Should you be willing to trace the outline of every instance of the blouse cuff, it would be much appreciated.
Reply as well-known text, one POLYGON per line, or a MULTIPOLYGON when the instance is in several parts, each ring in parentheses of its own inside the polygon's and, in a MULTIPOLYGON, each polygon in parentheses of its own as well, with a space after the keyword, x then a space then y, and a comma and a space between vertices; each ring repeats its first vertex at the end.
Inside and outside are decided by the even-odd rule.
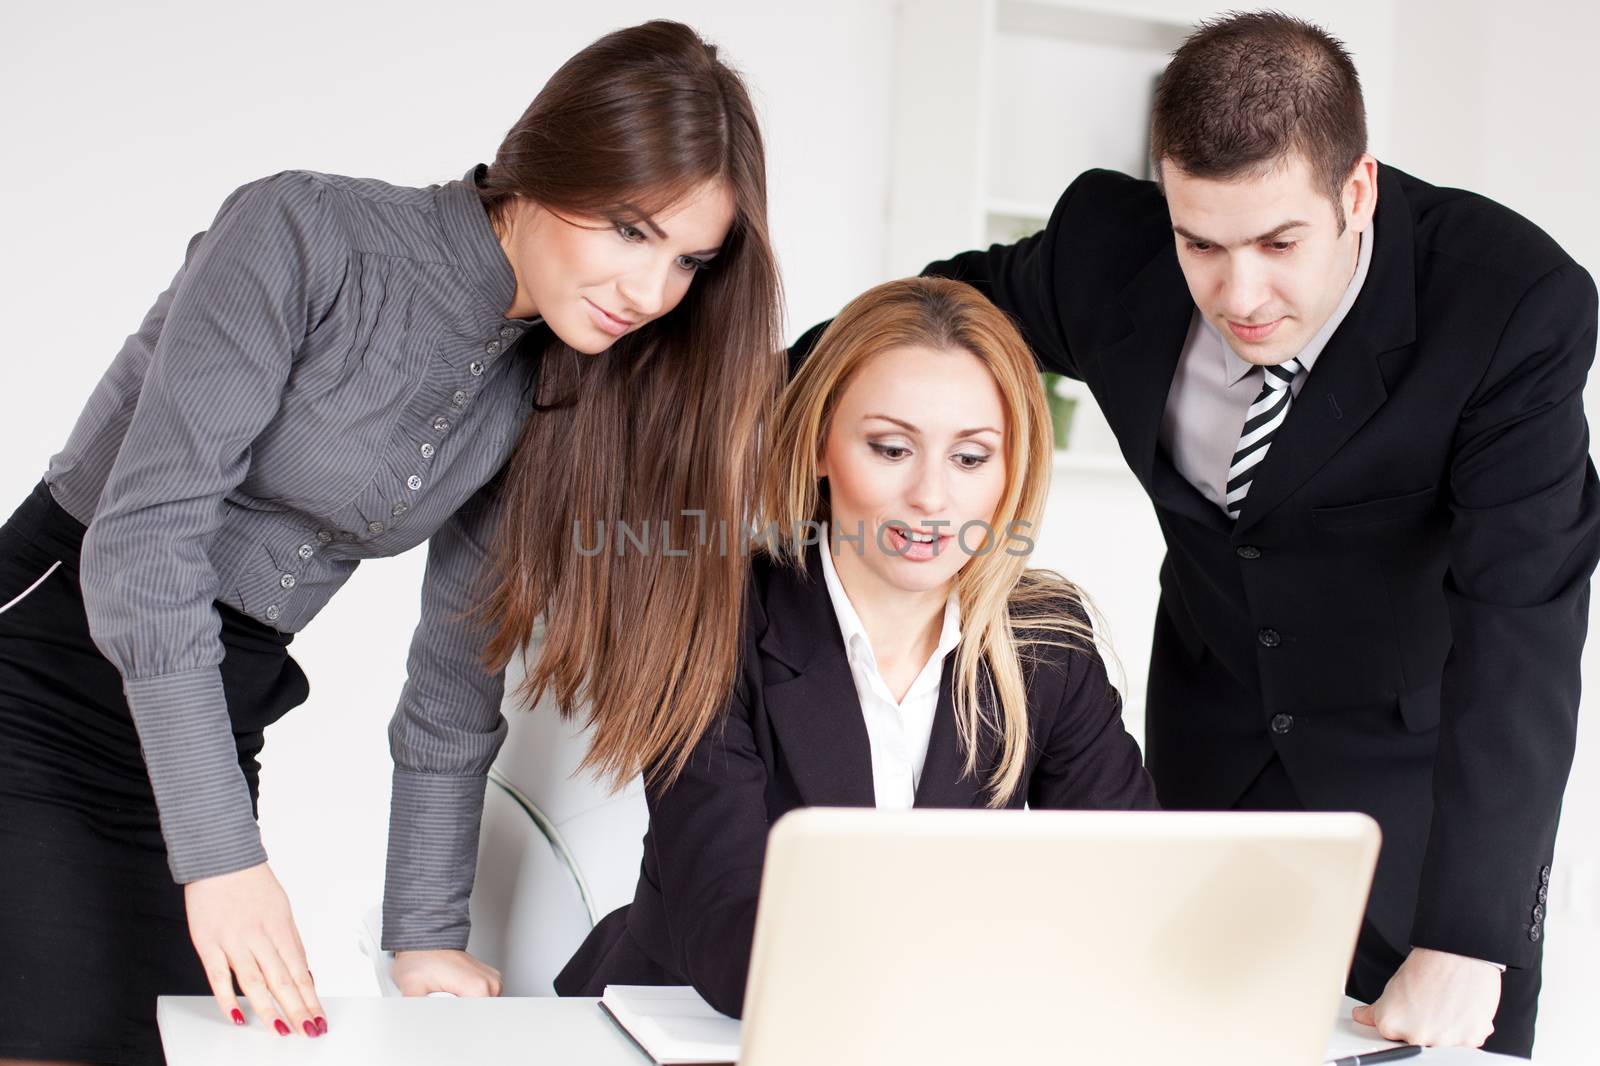
POLYGON ((468 903, 475 875, 480 826, 486 786, 486 774, 457 775, 420 773, 397 768, 393 775, 389 839, 384 895, 382 946, 385 950, 465 949, 470 931, 468 903))
POLYGON ((214 666, 124 681, 124 690, 139 737, 167 845, 169 867, 175 881, 182 884, 259 865, 267 861, 246 781, 240 766, 219 668, 214 666))

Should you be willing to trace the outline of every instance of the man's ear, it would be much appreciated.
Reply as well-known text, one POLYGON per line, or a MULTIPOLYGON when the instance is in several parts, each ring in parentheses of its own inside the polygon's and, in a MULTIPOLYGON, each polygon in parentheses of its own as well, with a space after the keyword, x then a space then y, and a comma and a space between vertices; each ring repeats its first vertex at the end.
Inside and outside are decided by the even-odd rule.
POLYGON ((1348 225, 1358 232, 1366 232, 1369 228, 1376 209, 1378 194, 1377 161, 1371 153, 1363 153, 1348 177, 1342 191, 1343 206, 1348 225))

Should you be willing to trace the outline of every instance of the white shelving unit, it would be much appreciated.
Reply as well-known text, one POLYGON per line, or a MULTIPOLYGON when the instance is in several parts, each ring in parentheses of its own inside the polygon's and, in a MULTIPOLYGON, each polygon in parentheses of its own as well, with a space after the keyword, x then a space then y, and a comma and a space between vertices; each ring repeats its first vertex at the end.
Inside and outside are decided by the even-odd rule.
POLYGON ((957 247, 978 246, 991 236, 1010 241, 1044 223, 1063 189, 1081 170, 1103 165, 1142 175, 1146 170, 1148 116, 1155 78, 1195 20, 1212 9, 1194 3, 1065 3, 1058 0, 902 0, 897 9, 889 253, 891 271, 910 272, 957 247))
MULTIPOLYGON (((963 249, 1015 241, 1043 227, 1061 193, 1079 172, 1098 165, 1142 175, 1146 168, 1148 115, 1155 78, 1194 20, 1210 11, 1194 4, 1021 2, 1017 0, 903 0, 897 8, 896 61, 887 265, 891 276, 915 274, 926 264, 963 249)), ((1148 633, 1157 603, 1156 563, 1164 549, 1144 492, 1131 474, 1097 405, 1081 382, 1062 380, 1057 393, 1076 400, 1067 448, 1056 452, 1049 500, 1032 562, 1085 582, 1097 606, 1097 633, 1125 699, 1125 719, 1136 737, 1142 735, 1148 633)))
MULTIPOLYGON (((1016 0, 904 0, 898 10, 894 160, 892 165, 889 240, 891 274, 909 274, 957 249, 1016 241, 1043 228, 1061 192, 1079 172, 1098 165, 1141 174, 1146 170, 1148 116, 1156 77, 1189 29, 1190 19, 1170 14, 1132 15, 1100 5, 1016 0)), ((1076 400, 1062 471, 1104 473, 1121 465, 1115 441, 1092 399, 1079 383, 1067 381, 1056 392, 1076 400)))

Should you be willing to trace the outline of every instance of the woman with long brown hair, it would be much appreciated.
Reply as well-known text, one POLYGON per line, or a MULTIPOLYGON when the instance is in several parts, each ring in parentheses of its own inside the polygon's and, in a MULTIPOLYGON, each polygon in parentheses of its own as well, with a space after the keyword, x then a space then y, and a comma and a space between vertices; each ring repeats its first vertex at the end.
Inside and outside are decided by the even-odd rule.
POLYGON ((528 672, 529 691, 595 707, 594 766, 623 778, 659 761, 717 709, 735 673, 746 567, 741 557, 701 552, 629 557, 581 555, 572 531, 620 521, 665 523, 679 540, 698 522, 740 522, 752 495, 762 425, 782 381, 776 271, 767 233, 765 164, 757 120, 741 79, 687 26, 656 21, 607 35, 569 60, 543 88, 489 163, 446 185, 416 189, 308 172, 282 172, 233 193, 104 377, 45 479, 0 532, 0 1049, 0 1060, 160 1062, 155 996, 213 992, 224 1016, 244 1026, 235 979, 259 1022, 284 1035, 328 1031, 287 899, 267 865, 254 816, 263 728, 307 697, 307 683, 285 649, 362 561, 429 543, 420 620, 390 735, 395 762, 383 935, 405 992, 494 993, 498 976, 463 953, 485 775, 503 738, 503 668, 542 617, 546 635, 528 672))
POLYGON ((716 1009, 737 1015, 742 1006, 768 827, 799 806, 1149 808, 1156 798, 1095 646, 1083 594, 1061 576, 1026 566, 1049 486, 1051 435, 1047 402, 1032 356, 1012 323, 974 289, 954 281, 924 278, 887 283, 859 296, 833 321, 783 396, 763 484, 756 542, 765 546, 750 575, 740 672, 724 708, 689 751, 656 766, 646 785, 651 817, 635 902, 602 919, 555 982, 561 995, 599 995, 606 984, 693 984, 716 1009))

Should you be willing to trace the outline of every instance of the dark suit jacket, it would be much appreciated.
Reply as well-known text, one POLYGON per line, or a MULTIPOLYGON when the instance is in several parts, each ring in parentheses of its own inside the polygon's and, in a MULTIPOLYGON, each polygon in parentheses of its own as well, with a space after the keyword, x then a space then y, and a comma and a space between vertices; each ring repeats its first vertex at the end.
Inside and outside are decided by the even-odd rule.
MULTIPOLYGON (((596 927, 555 982, 561 995, 600 995, 606 984, 692 984, 717 1009, 736 1016, 742 1011, 767 830, 782 814, 801 806, 872 807, 875 803, 868 735, 816 548, 809 552, 807 574, 758 558, 751 578, 741 671, 726 713, 697 746, 684 772, 669 789, 646 789, 651 815, 635 902, 610 914, 596 927)), ((1043 647, 1023 660, 1032 738, 1022 785, 1010 807, 1147 809, 1155 806, 1154 790, 1143 768, 1138 747, 1122 726, 1120 701, 1095 651, 1043 647)), ((992 735, 980 745, 979 776, 964 778, 951 696, 954 653, 945 662, 928 751, 914 801, 920 808, 976 808, 988 805, 983 782, 996 762, 992 735)))
POLYGON ((1306 807, 1363 809, 1378 818, 1386 837, 1368 915, 1394 947, 1426 946, 1525 967, 1539 963, 1545 895, 1561 797, 1572 758, 1590 575, 1596 563, 1600 509, 1581 392, 1595 350, 1596 296, 1592 280, 1554 241, 1518 215, 1478 195, 1435 187, 1380 165, 1374 253, 1363 289, 1289 411, 1235 523, 1184 480, 1157 441, 1162 414, 1194 306, 1181 273, 1164 198, 1155 184, 1104 171, 1086 172, 1067 189, 1042 235, 931 265, 926 272, 971 282, 1017 320, 1042 365, 1086 382, 1154 505, 1167 544, 1148 695, 1146 756, 1165 806, 1230 807, 1275 752, 1306 807))

